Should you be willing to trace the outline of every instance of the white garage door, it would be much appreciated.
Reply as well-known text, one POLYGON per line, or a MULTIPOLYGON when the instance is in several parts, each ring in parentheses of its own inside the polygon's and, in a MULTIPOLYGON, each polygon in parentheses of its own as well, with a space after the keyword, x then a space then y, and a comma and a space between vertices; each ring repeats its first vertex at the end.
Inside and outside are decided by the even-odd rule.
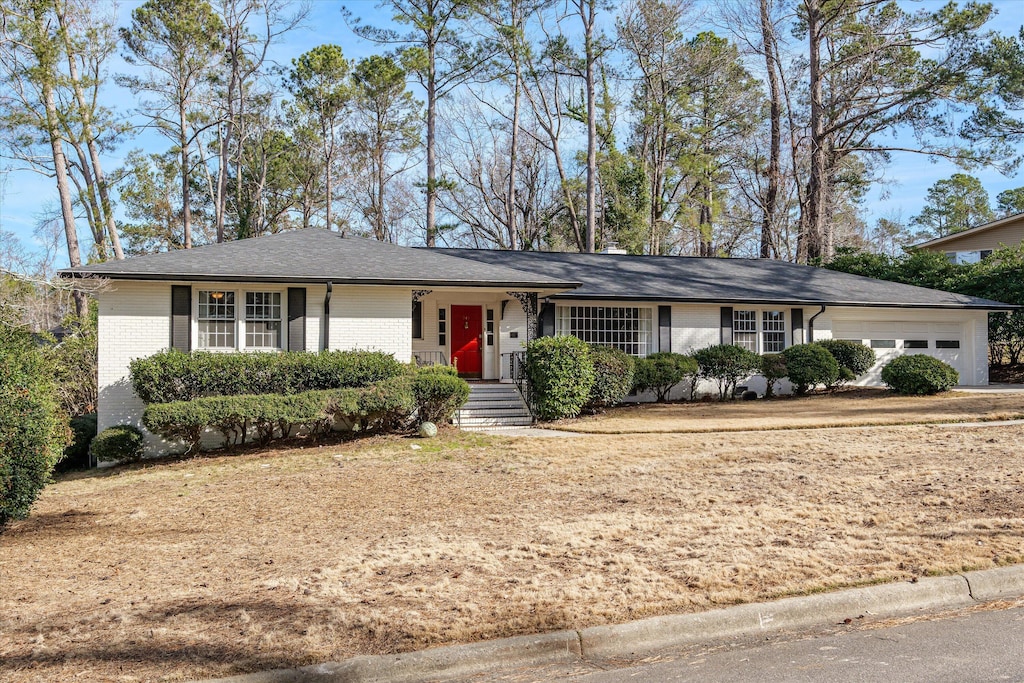
POLYGON ((937 322, 880 322, 835 320, 833 324, 833 338, 859 341, 873 348, 879 361, 865 379, 870 384, 880 383, 879 374, 882 366, 897 355, 912 354, 927 354, 948 363, 960 373, 962 383, 969 380, 968 364, 964 348, 963 326, 959 323, 937 322))

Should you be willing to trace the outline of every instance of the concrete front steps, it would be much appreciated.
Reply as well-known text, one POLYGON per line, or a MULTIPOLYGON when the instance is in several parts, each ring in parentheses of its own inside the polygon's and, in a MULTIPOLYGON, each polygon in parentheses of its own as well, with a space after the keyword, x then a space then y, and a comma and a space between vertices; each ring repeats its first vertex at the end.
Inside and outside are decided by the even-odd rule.
POLYGON ((487 383, 478 383, 470 382, 471 390, 469 399, 459 412, 458 424, 462 430, 479 430, 522 427, 532 425, 533 419, 515 384, 487 383))

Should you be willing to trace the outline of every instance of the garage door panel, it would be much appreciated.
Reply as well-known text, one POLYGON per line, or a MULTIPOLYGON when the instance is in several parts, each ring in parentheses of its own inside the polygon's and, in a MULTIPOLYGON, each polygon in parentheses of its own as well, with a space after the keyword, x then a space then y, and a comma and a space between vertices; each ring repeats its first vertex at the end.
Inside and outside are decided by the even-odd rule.
POLYGON ((968 358, 964 352, 964 330, 960 323, 932 321, 877 321, 833 320, 833 338, 858 340, 870 346, 872 340, 896 340, 896 348, 872 348, 876 355, 876 363, 867 374, 858 380, 858 384, 880 384, 880 368, 897 356, 918 354, 929 355, 949 364, 959 372, 962 379, 967 377, 968 358), (904 345, 908 339, 927 343, 927 348, 908 348, 904 345), (960 348, 937 348, 937 342, 956 344, 960 348))

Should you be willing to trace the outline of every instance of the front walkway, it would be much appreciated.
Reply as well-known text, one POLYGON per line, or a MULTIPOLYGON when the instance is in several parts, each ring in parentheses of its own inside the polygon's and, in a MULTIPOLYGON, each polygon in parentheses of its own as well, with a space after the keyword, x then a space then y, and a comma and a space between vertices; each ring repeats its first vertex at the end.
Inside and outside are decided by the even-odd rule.
POLYGON ((1009 394, 1024 393, 1024 384, 1007 384, 996 383, 985 386, 955 386, 952 391, 970 393, 990 393, 1009 394))

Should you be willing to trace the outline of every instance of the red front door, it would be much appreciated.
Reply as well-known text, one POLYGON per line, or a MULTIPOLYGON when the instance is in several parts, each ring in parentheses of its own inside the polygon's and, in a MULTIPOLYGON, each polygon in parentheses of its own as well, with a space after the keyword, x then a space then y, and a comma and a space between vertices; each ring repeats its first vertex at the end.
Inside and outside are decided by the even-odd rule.
POLYGON ((481 377, 482 373, 482 310, 480 306, 464 306, 452 305, 451 310, 451 363, 457 367, 459 375, 467 377, 481 377))

